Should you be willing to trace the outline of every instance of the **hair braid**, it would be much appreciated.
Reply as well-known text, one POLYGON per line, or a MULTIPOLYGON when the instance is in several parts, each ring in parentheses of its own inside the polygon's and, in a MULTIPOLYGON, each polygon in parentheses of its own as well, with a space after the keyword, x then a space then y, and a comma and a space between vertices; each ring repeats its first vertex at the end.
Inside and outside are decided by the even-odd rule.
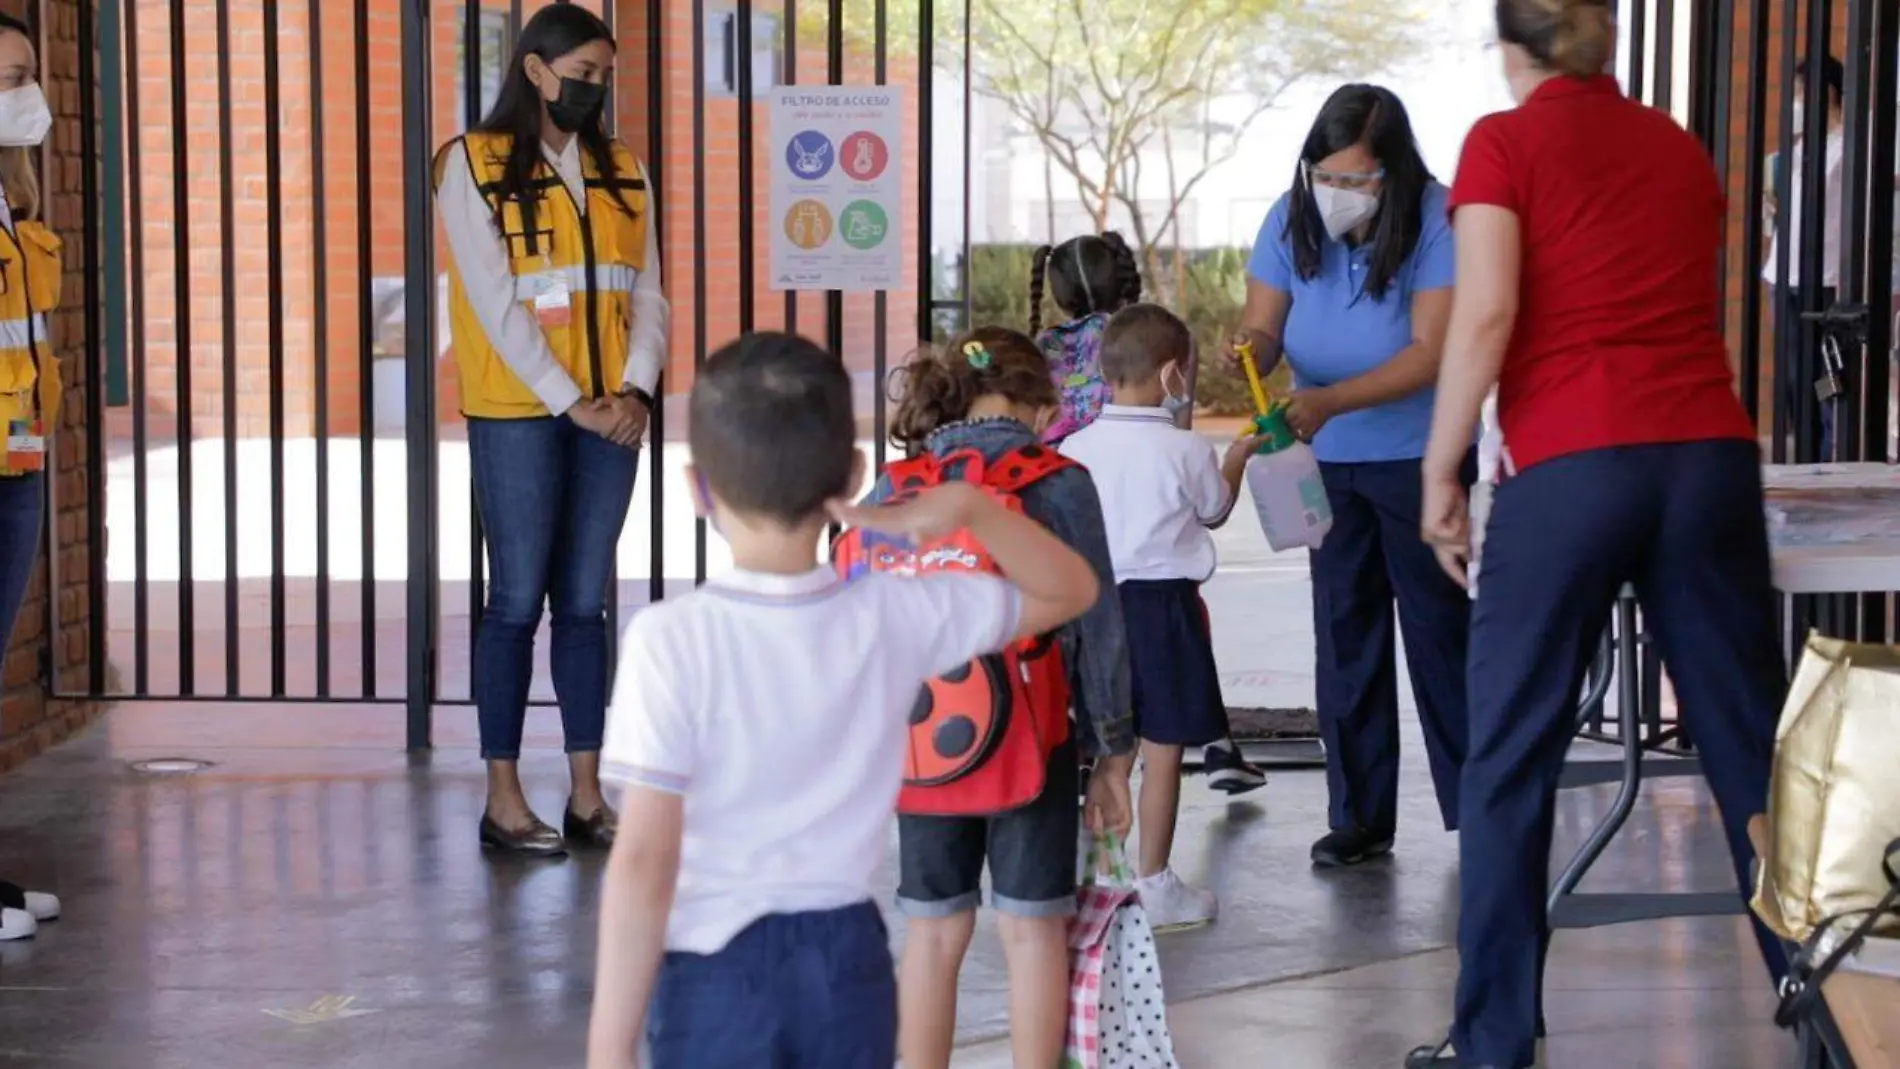
POLYGON ((1053 251, 1053 247, 1045 244, 1035 250, 1032 260, 1029 288, 1028 333, 1033 338, 1040 334, 1046 274, 1053 251))
POLYGON ((1138 261, 1133 250, 1119 232, 1111 230, 1103 234, 1100 239, 1108 248, 1114 260, 1117 283, 1115 304, 1117 308, 1141 302, 1143 283, 1138 261))

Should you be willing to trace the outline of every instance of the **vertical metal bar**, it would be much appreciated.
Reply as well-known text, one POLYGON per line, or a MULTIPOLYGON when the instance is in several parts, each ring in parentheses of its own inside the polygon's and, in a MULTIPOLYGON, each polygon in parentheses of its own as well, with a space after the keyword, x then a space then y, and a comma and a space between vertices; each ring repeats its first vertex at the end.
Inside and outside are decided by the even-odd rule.
POLYGON ((519 37, 523 22, 523 0, 510 0, 509 10, 510 46, 512 48, 513 41, 519 37))
MULTIPOLYGON (((827 41, 827 83, 832 86, 841 86, 844 81, 844 0, 828 0, 827 41)), ((845 359, 844 318, 844 301, 842 290, 832 289, 826 293, 826 328, 827 348, 841 360, 845 359)))
MULTIPOLYGON (((604 122, 606 130, 613 136, 618 136, 617 93, 609 92, 605 99, 604 122)), ((616 24, 616 17, 614 0, 601 0, 601 19, 612 30, 616 24)), ((610 649, 617 651, 617 643, 609 642, 610 649)), ((503 56, 501 61, 505 64, 507 56, 503 56)))
POLYGON ((188 89, 185 34, 185 0, 172 0, 170 24, 173 233, 175 300, 174 326, 176 367, 175 400, 177 456, 178 558, 177 612, 178 694, 186 697, 195 694, 195 581, 193 569, 193 522, 191 284, 188 89))
MULTIPOLYGON (((476 677, 477 635, 482 625, 485 602, 485 533, 480 509, 473 492, 471 475, 468 592, 469 643, 466 652, 473 700, 473 681, 476 677)), ((479 26, 482 8, 482 0, 465 0, 462 16, 463 30, 463 60, 462 79, 466 88, 463 104, 464 130, 472 131, 479 125, 482 117, 480 86, 481 64, 479 26)))
MULTIPOLYGON (((1874 3, 1847 2, 1842 96, 1844 121, 1840 218, 1839 283, 1835 299, 1843 304, 1858 304, 1871 295, 1865 286, 1869 186, 1872 180, 1868 160, 1872 112, 1868 95, 1872 73, 1870 44, 1874 30, 1874 3)), ((1846 460, 1863 460, 1861 431, 1865 409, 1865 376, 1862 371, 1864 352, 1844 352, 1848 395, 1839 406, 1833 444, 1836 456, 1846 460)), ((1877 441, 1869 424, 1867 441, 1877 441)), ((1892 171, 1891 155, 1885 169, 1892 171)), ((1879 434, 1884 437, 1884 421, 1879 434)))
POLYGON ((408 518, 407 617, 407 746, 413 752, 431 747, 431 706, 436 693, 436 578, 433 567, 437 540, 436 436, 434 399, 435 305, 432 200, 430 0, 403 0, 401 29, 403 101, 405 277, 404 294, 408 354, 405 385, 408 518))
POLYGON ((738 142, 739 268, 739 331, 749 334, 755 327, 755 230, 756 214, 755 195, 754 106, 755 94, 753 62, 753 0, 738 0, 736 15, 738 94, 737 138, 738 142))
POLYGON ((1635 100, 1644 101, 1653 99, 1646 93, 1648 34, 1648 17, 1647 0, 1629 0, 1631 12, 1630 21, 1629 52, 1630 75, 1626 93, 1635 100))
MULTIPOLYGON (((1864 398, 1865 460, 1887 460, 1885 440, 1889 425, 1893 369, 1889 358, 1895 339, 1892 332, 1896 308, 1888 298, 1897 289, 1893 270, 1895 215, 1894 162, 1896 153, 1896 98, 1900 98, 1900 12, 1891 4, 1875 5, 1877 15, 1871 36, 1872 77, 1869 93, 1873 113, 1868 158, 1872 161, 1867 224, 1872 241, 1867 251, 1869 303, 1874 310, 1869 323, 1869 342, 1864 398)), ((1884 641, 1884 631, 1874 640, 1884 641)))
POLYGON ((973 125, 972 118, 972 97, 974 82, 972 35, 972 0, 963 0, 963 14, 961 43, 963 75, 961 83, 962 151, 960 165, 961 197, 959 292, 962 315, 961 322, 966 329, 970 326, 971 298, 971 240, 973 125))
MULTIPOLYGON (((134 591, 134 696, 143 696, 149 692, 149 643, 148 422, 148 332, 146 326, 141 142, 143 133, 139 104, 141 77, 137 13, 139 4, 123 4, 125 39, 124 49, 127 68, 125 142, 130 244, 128 286, 130 293, 130 321, 132 325, 133 533, 135 564, 134 591)), ((94 547, 96 553, 103 552, 104 546, 94 547)))
POLYGON ((932 337, 931 322, 934 293, 934 259, 932 223, 934 141, 933 136, 934 104, 935 0, 919 0, 918 48, 918 121, 919 151, 918 184, 919 194, 917 218, 919 239, 917 288, 917 338, 920 345, 929 345, 932 337))
MULTIPOLYGON (((705 154, 706 130, 706 66, 705 61, 706 31, 706 0, 693 0, 692 38, 693 42, 693 118, 691 127, 693 171, 693 356, 695 380, 707 357, 709 347, 707 305, 709 293, 706 255, 707 193, 705 154)), ((694 581, 696 586, 706 581, 708 566, 708 522, 695 508, 694 525, 694 581)), ((661 541, 664 524, 656 506, 652 519, 655 546, 661 541)))
POLYGON ((313 0, 310 4, 309 47, 311 77, 312 175, 314 418, 316 516, 315 639, 316 696, 327 699, 331 691, 331 642, 329 394, 328 389, 329 364, 327 180, 323 84, 323 5, 313 0))
MULTIPOLYGON (((1772 458, 1777 462, 1801 458, 1789 455, 1789 441, 1798 410, 1789 410, 1789 397, 1800 398, 1807 385, 1798 381, 1802 325, 1790 315, 1795 235, 1792 224, 1797 205, 1779 201, 1793 199, 1793 156, 1792 99, 1798 51, 1800 0, 1781 0, 1779 75, 1780 94, 1776 108, 1779 136, 1773 185, 1777 195, 1773 317, 1775 325, 1772 458)), ((1757 77, 1767 74, 1765 66, 1757 77)))
MULTIPOLYGON (((1771 0, 1752 0, 1749 19, 1749 55, 1747 67, 1744 126, 1743 230, 1742 253, 1745 271, 1739 286, 1742 300, 1740 351, 1742 400, 1755 426, 1760 427, 1761 332, 1762 289, 1754 268, 1760 255, 1764 236, 1763 216, 1766 138, 1766 91, 1764 86, 1767 63, 1771 0)), ((1729 123, 1729 112, 1724 108, 1716 122, 1725 128, 1729 123)), ((1732 62, 1732 53, 1720 64, 1725 70, 1732 62)), ((1770 398, 1771 424, 1774 403, 1770 398)))
POLYGON ((268 312, 269 456, 271 475, 271 578, 270 582, 271 696, 284 697, 287 691, 286 645, 287 639, 285 436, 284 292, 281 109, 279 0, 262 0, 264 80, 268 312))
MULTIPOLYGON (((98 71, 101 126, 105 151, 101 162, 103 199, 100 204, 104 222, 103 323, 105 404, 112 407, 129 404, 129 385, 127 379, 127 292, 126 252, 129 241, 125 215, 126 142, 128 126, 123 113, 128 70, 134 82, 138 74, 132 66, 137 50, 127 48, 120 4, 107 4, 98 6, 98 54, 105 61, 98 71)), ((90 490, 103 496, 105 483, 97 482, 90 490)), ((82 18, 91 19, 93 6, 82 6, 82 18)), ((92 557, 103 567, 103 554, 95 552, 92 557)), ((94 621, 105 621, 104 610, 94 615, 94 621)), ((95 510, 99 521, 103 523, 103 507, 95 510)), ((103 674, 95 691, 104 689, 103 674)), ((93 542, 95 550, 105 543, 93 542)), ((101 633, 103 622, 93 630, 101 633)))
POLYGON ((360 672, 362 697, 372 700, 377 694, 377 627, 376 566, 374 390, 375 312, 373 296, 373 251, 371 221, 372 185, 369 37, 369 3, 355 4, 354 49, 356 172, 358 344, 358 408, 360 563, 360 672))
MULTIPOLYGON (((874 471, 882 471, 886 461, 888 425, 886 381, 888 377, 888 291, 880 289, 874 296, 873 315, 873 449, 874 471)), ((888 0, 874 0, 874 29, 875 83, 880 86, 888 85, 888 0)), ((928 206, 919 204, 919 213, 928 212, 928 206)), ((920 138, 928 138, 926 130, 919 133, 920 138)))
MULTIPOLYGON (((797 85, 798 69, 797 0, 784 0, 783 20, 784 75, 782 81, 787 86, 797 85)), ((797 289, 788 289, 785 293, 785 331, 796 332, 798 320, 798 301, 800 294, 797 289)), ((835 1, 832 5, 832 22, 837 22, 835 1)), ((831 33, 828 29, 828 42, 831 33)))
MULTIPOLYGON (((665 53, 663 49, 666 0, 647 0, 648 54, 648 189, 651 224, 657 228, 663 224, 663 182, 665 153, 665 102, 662 90, 666 83, 665 53)), ((665 506, 666 378, 664 369, 653 390, 654 406, 650 414, 647 439, 650 516, 650 553, 649 602, 656 603, 665 598, 665 506)), ((695 258, 703 272, 700 231, 695 230, 695 258)), ((703 328, 705 312, 703 300, 695 305, 695 314, 703 328)), ((696 147, 703 146, 703 120, 696 109, 696 126, 702 136, 696 147)), ((696 152, 694 165, 696 177, 705 163, 696 152)), ((703 56, 703 47, 696 47, 695 56, 703 56)), ((750 172, 749 167, 742 171, 742 182, 750 172)), ((664 249, 663 230, 659 240, 664 249)), ((703 194, 696 199, 703 206, 703 194)))
POLYGON ((1674 47, 1675 39, 1675 0, 1656 0, 1656 23, 1655 68, 1653 79, 1653 102, 1656 107, 1666 110, 1673 110, 1674 47))
MULTIPOLYGON (((1734 4, 1712 4, 1705 0, 1698 0, 1692 11, 1693 21, 1692 36, 1699 46, 1691 53, 1697 57, 1690 73, 1693 108, 1698 131, 1710 149, 1717 170, 1719 186, 1727 198, 1731 187, 1733 146, 1730 121, 1733 103, 1733 69, 1735 58, 1735 31, 1739 8, 1734 4)), ((1725 291, 1732 277, 1728 242, 1724 239, 1719 250, 1719 272, 1725 291)), ((1743 256, 1744 263, 1752 263, 1755 255, 1751 252, 1743 256)), ((1743 275, 1742 283, 1745 287, 1753 275, 1749 272, 1743 275)), ((1744 219, 1752 212, 1744 211, 1744 219)))
POLYGON ((223 340, 221 398, 223 446, 224 559, 225 692, 234 698, 241 690, 240 596, 238 563, 240 522, 238 514, 238 411, 237 312, 234 159, 238 152, 233 135, 232 51, 230 34, 230 3, 217 3, 218 96, 221 263, 220 294, 223 340))
MULTIPOLYGON (((1832 0, 1807 0, 1808 23, 1807 38, 1811 58, 1804 87, 1806 107, 1801 204, 1802 232, 1794 238, 1798 242, 1801 309, 1804 314, 1821 311, 1824 307, 1826 190, 1828 94, 1821 58, 1829 53, 1832 24, 1832 0)), ((1811 384, 1818 378, 1820 333, 1815 324, 1805 321, 1800 325, 1801 349, 1797 367, 1801 369, 1794 386, 1798 399, 1797 462, 1820 461, 1821 421, 1811 384)))
MULTIPOLYGON (((97 39, 93 4, 78 5, 81 184, 84 206, 82 219, 85 333, 86 419, 90 436, 86 453, 88 529, 88 693, 99 696, 105 689, 107 606, 106 598, 105 455, 107 386, 101 341, 102 313, 99 154, 99 110, 101 94, 109 99, 117 87, 116 76, 108 93, 101 93, 95 55, 104 54, 108 68, 121 63, 116 48, 109 50, 97 39)), ((116 13, 107 12, 104 18, 113 25, 111 45, 117 45, 116 13)), ((115 121, 105 123, 108 139, 115 133, 115 121)))

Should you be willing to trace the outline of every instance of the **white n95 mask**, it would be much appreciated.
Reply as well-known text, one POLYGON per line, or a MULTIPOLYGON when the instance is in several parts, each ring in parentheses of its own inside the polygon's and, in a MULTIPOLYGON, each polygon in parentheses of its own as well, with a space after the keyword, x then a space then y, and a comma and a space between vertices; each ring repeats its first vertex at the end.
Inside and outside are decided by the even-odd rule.
POLYGON ((1329 236, 1338 241, 1376 215, 1380 205, 1379 197, 1362 191, 1342 189, 1314 183, 1311 188, 1316 207, 1329 236))
POLYGON ((0 91, 0 147, 29 147, 41 145, 50 129, 52 118, 42 87, 37 83, 29 83, 9 90, 0 91))

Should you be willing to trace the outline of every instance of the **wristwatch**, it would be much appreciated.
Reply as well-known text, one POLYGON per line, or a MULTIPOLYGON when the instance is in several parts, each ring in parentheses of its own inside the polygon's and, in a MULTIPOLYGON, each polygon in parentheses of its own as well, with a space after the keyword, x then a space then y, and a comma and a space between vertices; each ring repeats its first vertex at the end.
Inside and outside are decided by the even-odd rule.
POLYGON ((656 402, 654 396, 648 391, 637 386, 627 386, 617 392, 617 396, 630 397, 638 401, 649 411, 653 410, 656 402))

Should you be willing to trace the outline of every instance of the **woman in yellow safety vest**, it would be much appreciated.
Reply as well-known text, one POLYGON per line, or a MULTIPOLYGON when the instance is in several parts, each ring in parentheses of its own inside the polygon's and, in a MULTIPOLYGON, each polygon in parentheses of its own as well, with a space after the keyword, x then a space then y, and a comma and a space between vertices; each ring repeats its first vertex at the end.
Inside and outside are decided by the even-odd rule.
POLYGON ((479 835, 485 847, 517 853, 560 854, 570 845, 610 846, 617 818, 602 796, 598 775, 607 693, 606 593, 615 549, 631 499, 638 457, 667 349, 667 306, 662 293, 652 200, 644 168, 602 125, 616 49, 607 24, 577 4, 544 7, 525 25, 492 113, 474 131, 447 144, 434 161, 439 209, 449 246, 450 316, 477 503, 488 540, 490 582, 484 615, 477 629, 473 685, 489 789, 479 835), (517 767, 533 664, 533 642, 546 603, 552 608, 550 666, 561 711, 573 785, 560 832, 538 819, 525 799, 517 767))
MULTIPOLYGON (((5 651, 38 554, 45 500, 44 473, 51 429, 56 423, 62 388, 58 359, 49 342, 44 314, 58 305, 62 273, 61 240, 39 221, 40 191, 31 154, 47 135, 53 119, 38 79, 35 51, 26 24, 0 14, 0 224, 0 426, 5 432, 4 453, 0 453, 0 655, 5 651)), ((59 900, 0 880, 0 942, 33 936, 39 922, 59 916, 59 900)))

